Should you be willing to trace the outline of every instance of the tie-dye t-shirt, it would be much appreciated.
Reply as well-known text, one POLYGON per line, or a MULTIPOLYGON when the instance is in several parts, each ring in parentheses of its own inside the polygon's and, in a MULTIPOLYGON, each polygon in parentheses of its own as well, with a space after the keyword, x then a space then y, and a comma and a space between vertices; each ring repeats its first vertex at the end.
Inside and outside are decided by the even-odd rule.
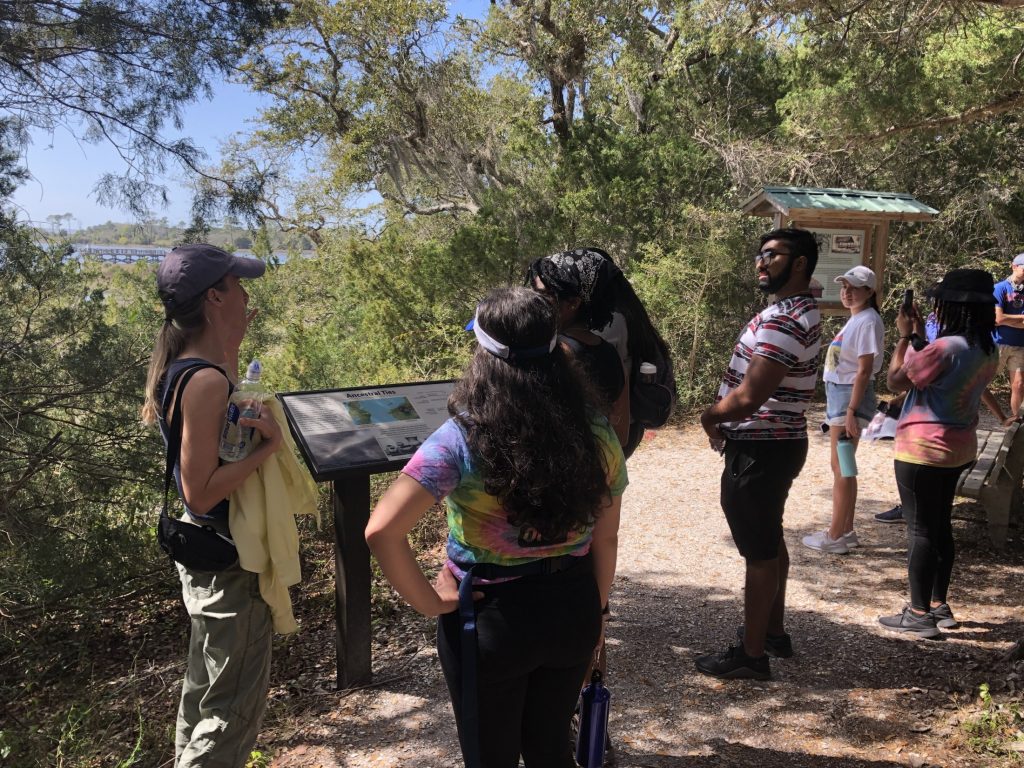
MULTIPOLYGON (((509 525, 506 512, 496 497, 486 493, 461 427, 454 419, 449 419, 423 443, 401 472, 417 481, 438 500, 446 499, 449 532, 447 550, 450 565, 483 562, 504 565, 514 565, 545 558, 569 554, 582 556, 589 553, 592 529, 571 532, 559 541, 542 541, 533 527, 509 525)), ((604 457, 610 491, 613 496, 621 496, 628 482, 622 450, 607 420, 598 416, 591 425, 604 457)), ((460 578, 465 574, 454 566, 453 570, 460 578)))
POLYGON ((909 392, 898 423, 895 439, 895 459, 907 463, 946 467, 957 467, 974 461, 977 449, 976 430, 980 400, 985 388, 993 377, 997 368, 998 353, 987 353, 979 347, 970 347, 963 336, 947 336, 939 338, 918 351, 908 349, 904 362, 904 370, 913 386, 909 392))

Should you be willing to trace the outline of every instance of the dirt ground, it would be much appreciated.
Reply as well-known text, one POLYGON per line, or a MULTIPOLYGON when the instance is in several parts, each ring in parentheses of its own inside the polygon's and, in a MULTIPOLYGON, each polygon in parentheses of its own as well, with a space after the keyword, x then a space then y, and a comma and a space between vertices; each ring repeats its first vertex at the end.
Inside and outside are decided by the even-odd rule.
MULTIPOLYGON (((717 500, 721 461, 696 427, 652 432, 629 463, 630 485, 624 498, 619 561, 609 633, 609 685, 613 693, 611 726, 619 767, 700 768, 707 766, 834 766, 838 768, 905 766, 983 766, 1019 764, 969 750, 961 723, 984 681, 996 691, 1014 688, 1015 674, 1003 655, 1024 633, 1024 549, 1019 528, 1012 531, 1008 551, 995 553, 989 546, 981 507, 964 503, 953 510, 958 556, 949 600, 962 625, 937 641, 915 641, 880 631, 877 616, 898 611, 906 601, 905 526, 876 524, 870 516, 896 503, 891 442, 863 443, 858 453, 860 489, 856 528, 863 546, 846 555, 827 555, 802 547, 800 537, 826 526, 832 491, 827 438, 812 432, 809 459, 791 494, 786 515, 786 538, 792 557, 787 628, 794 638, 795 657, 774 661, 771 682, 719 681, 696 673, 693 657, 726 646, 741 620, 742 562, 734 548, 717 500)), ((333 623, 325 605, 333 587, 326 579, 322 599, 302 598, 298 611, 306 617, 305 631, 279 650, 276 664, 289 671, 288 682, 276 685, 261 743, 279 768, 452 767, 460 765, 455 730, 433 645, 433 625, 402 608, 375 628, 374 686, 352 692, 333 692, 333 623)))

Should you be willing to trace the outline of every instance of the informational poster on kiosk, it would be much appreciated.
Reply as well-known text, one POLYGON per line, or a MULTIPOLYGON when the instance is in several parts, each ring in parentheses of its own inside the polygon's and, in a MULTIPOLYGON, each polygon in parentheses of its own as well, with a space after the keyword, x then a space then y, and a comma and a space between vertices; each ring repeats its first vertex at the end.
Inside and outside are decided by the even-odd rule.
POLYGON ((315 479, 322 480, 335 473, 346 470, 383 471, 390 464, 407 460, 426 439, 448 418, 447 399, 454 385, 452 380, 365 388, 287 393, 280 395, 285 412, 315 479))
POLYGON ((858 229, 829 229, 807 228, 813 233, 818 244, 819 258, 811 283, 812 294, 822 302, 840 302, 840 285, 835 282, 835 278, 846 273, 851 268, 864 263, 864 254, 866 242, 865 231, 858 229))

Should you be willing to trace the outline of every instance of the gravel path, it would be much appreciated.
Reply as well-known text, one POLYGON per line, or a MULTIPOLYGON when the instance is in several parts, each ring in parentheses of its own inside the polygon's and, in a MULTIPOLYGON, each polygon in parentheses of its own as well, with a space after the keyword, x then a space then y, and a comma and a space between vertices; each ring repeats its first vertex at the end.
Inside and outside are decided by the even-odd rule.
MULTIPOLYGON (((709 766, 992 766, 994 758, 970 752, 959 724, 980 683, 1007 677, 1000 657, 1024 632, 1024 550, 1015 531, 1007 553, 993 553, 988 546, 980 507, 963 503, 953 511, 959 551, 950 601, 963 626, 940 641, 913 641, 879 631, 876 616, 897 611, 905 601, 905 527, 876 524, 870 516, 896 503, 890 442, 864 443, 858 453, 861 486, 856 525, 863 546, 846 556, 819 554, 800 545, 800 537, 827 524, 832 496, 827 437, 813 433, 807 465, 792 489, 786 515, 786 537, 792 557, 787 626, 797 651, 790 660, 773 660, 772 682, 720 681, 695 673, 693 656, 725 647, 741 620, 743 568, 717 501, 721 459, 709 449, 699 427, 652 432, 629 463, 631 484, 624 498, 619 563, 609 635, 609 671, 613 700, 611 725, 619 767, 694 768, 709 766)), ((418 766, 440 768, 460 765, 453 721, 432 644, 432 625, 403 613, 402 620, 375 635, 375 687, 346 694, 330 691, 332 626, 299 635, 298 643, 321 641, 326 655, 313 673, 322 689, 312 694, 277 690, 263 741, 275 757, 274 766, 418 766)))

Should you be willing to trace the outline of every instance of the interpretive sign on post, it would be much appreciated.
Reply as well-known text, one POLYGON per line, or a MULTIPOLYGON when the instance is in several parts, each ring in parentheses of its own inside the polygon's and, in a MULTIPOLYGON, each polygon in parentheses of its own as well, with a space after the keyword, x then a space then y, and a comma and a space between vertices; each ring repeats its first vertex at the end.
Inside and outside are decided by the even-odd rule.
POLYGON ((318 481, 336 480, 342 473, 372 474, 400 468, 426 438, 448 418, 447 399, 454 384, 450 381, 359 388, 285 393, 280 396, 291 427, 314 479, 318 481))
POLYGON ((840 285, 835 282, 836 277, 843 275, 853 267, 865 263, 864 247, 869 239, 864 229, 826 229, 815 227, 807 227, 814 235, 818 245, 819 259, 811 283, 812 294, 824 302, 840 302, 840 285))
POLYGON ((370 475, 401 469, 423 441, 448 419, 447 400, 454 384, 453 380, 305 392, 290 392, 279 395, 292 433, 314 480, 333 482, 333 505, 336 545, 336 600, 338 685, 340 689, 370 681, 371 674, 370 593, 370 554, 363 535, 370 513, 370 475))

